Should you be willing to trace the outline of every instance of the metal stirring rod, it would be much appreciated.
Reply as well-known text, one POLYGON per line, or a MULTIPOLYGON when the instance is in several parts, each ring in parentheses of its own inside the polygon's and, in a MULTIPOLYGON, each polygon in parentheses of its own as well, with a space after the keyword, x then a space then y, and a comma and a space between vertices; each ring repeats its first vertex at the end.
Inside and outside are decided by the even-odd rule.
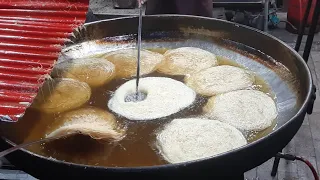
POLYGON ((139 95, 139 88, 140 72, 140 63, 141 47, 141 42, 142 26, 142 4, 139 4, 139 17, 138 34, 138 40, 137 44, 138 48, 137 65, 136 83, 136 98, 138 101, 139 97, 138 97, 139 95))
POLYGON ((61 138, 66 136, 67 135, 63 135, 59 136, 47 138, 44 138, 39 140, 23 143, 19 145, 14 146, 10 148, 0 152, 0 158, 4 157, 5 156, 22 148, 24 148, 30 146, 34 144, 39 144, 49 141, 61 138))

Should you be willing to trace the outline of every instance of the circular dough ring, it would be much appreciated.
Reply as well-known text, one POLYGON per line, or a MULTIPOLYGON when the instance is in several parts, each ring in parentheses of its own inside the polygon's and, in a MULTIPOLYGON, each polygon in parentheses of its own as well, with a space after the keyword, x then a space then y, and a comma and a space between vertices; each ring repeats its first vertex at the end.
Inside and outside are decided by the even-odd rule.
POLYGON ((185 78, 186 85, 193 89, 199 94, 207 96, 211 96, 228 92, 238 90, 244 89, 252 86, 255 80, 253 73, 250 72, 241 68, 236 67, 227 65, 223 65, 221 66, 211 67, 191 75, 185 78))
POLYGON ((110 113, 101 109, 93 107, 87 107, 76 110, 68 112, 62 115, 62 117, 55 121, 52 127, 57 127, 56 129, 50 130, 46 137, 48 138, 55 137, 59 138, 78 134, 82 134, 87 135, 94 139, 101 140, 108 140, 117 141, 121 140, 124 136, 124 130, 117 130, 118 126, 115 117, 110 113))
POLYGON ((174 75, 184 75, 191 74, 210 67, 215 66, 219 63, 218 62, 217 59, 215 55, 207 51, 203 50, 199 48, 191 47, 182 47, 180 48, 175 49, 171 50, 168 50, 164 55, 164 61, 163 61, 158 69, 158 71, 165 74, 174 75))
MULTIPOLYGON (((114 64, 116 68, 116 76, 119 78, 127 78, 134 77, 136 76, 137 60, 137 50, 132 48, 130 49, 125 49, 114 51, 105 55, 104 58, 105 58, 114 64)), ((158 66, 162 61, 164 57, 162 54, 146 50, 141 50, 141 52, 140 57, 141 55, 140 64, 140 75, 150 74, 151 73, 156 70, 158 66)))
POLYGON ((247 142, 245 138, 241 132, 232 126, 218 121, 205 119, 195 118, 188 118, 186 119, 176 119, 171 122, 165 126, 163 130, 157 135, 157 146, 165 160, 171 163, 179 163, 196 160, 213 156, 235 149, 247 144, 247 142))
POLYGON ((271 126, 273 122, 276 118, 278 114, 277 110, 276 105, 273 99, 264 93, 260 91, 254 90, 240 90, 218 95, 214 97, 210 98, 207 104, 204 108, 205 116, 211 119, 215 119, 229 124, 237 128, 242 131, 260 131, 265 129, 271 126))
POLYGON ((37 97, 33 101, 32 107, 43 112, 48 113, 59 113, 77 108, 84 104, 90 99, 91 95, 91 90, 88 84, 84 82, 81 82, 77 80, 66 78, 59 78, 55 79, 51 79, 47 80, 39 90, 37 97))
POLYGON ((114 78, 115 74, 115 67, 111 62, 104 60, 106 59, 92 58, 83 58, 81 59, 67 60, 59 62, 55 65, 52 74, 53 77, 64 78, 68 78, 75 79, 80 81, 85 82, 91 86, 92 87, 98 87, 103 85, 109 82, 114 78))
POLYGON ((142 92, 147 94, 146 98, 142 101, 136 102, 125 102, 125 97, 130 94, 135 93, 136 84, 136 80, 131 80, 125 83, 118 88, 115 92, 113 96, 108 103, 109 109, 120 115, 125 117, 130 120, 151 120, 160 118, 168 116, 178 112, 183 109, 191 105, 194 101, 196 97, 196 93, 190 88, 181 82, 177 81, 173 79, 161 77, 147 77, 140 79, 139 90, 142 92))

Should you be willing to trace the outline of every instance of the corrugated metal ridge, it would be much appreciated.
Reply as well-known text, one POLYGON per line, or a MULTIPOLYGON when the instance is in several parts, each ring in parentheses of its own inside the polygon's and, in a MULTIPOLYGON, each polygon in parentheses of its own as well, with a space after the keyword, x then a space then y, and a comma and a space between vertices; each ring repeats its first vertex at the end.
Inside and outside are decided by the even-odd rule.
POLYGON ((30 106, 45 78, 51 71, 55 61, 57 60, 62 47, 74 29, 85 22, 86 15, 88 8, 89 0, 5 0, 0 2, 0 120, 13 122, 18 120, 25 113, 26 109, 30 106))

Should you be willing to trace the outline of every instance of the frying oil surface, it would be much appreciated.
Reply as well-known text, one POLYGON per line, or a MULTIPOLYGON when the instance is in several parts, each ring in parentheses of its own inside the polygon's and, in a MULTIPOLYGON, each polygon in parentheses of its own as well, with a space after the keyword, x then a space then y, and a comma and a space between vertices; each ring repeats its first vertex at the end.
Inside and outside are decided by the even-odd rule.
MULTIPOLYGON (((127 119, 117 116, 118 123, 128 129, 126 137, 121 141, 114 144, 110 144, 106 142, 99 142, 88 137, 79 135, 49 143, 38 145, 33 145, 27 149, 35 153, 60 160, 76 163, 90 165, 114 167, 152 166, 155 165, 167 164, 160 155, 155 147, 156 132, 173 119, 178 118, 195 117, 201 115, 203 107, 209 98, 198 95, 195 103, 190 107, 178 113, 168 117, 157 120, 144 122, 136 121, 128 121, 127 119)), ((34 110, 28 109, 23 119, 16 124, 12 125, 7 125, 3 129, 8 135, 7 137, 17 143, 26 142, 43 138, 48 130, 58 128, 51 126, 52 122, 59 120, 61 114, 51 114, 53 115, 44 114, 34 110)), ((92 90, 92 95, 90 101, 85 106, 89 105, 110 111, 106 105, 112 94, 117 88, 129 79, 115 79, 106 85, 92 90)), ((251 132, 246 135, 249 143, 264 136, 271 132, 276 125, 276 119, 272 126, 260 132, 251 132)), ((263 92, 275 98, 271 93, 270 87, 260 78, 256 76, 256 81, 252 88, 263 92)), ((168 77, 183 82, 184 76, 170 76, 155 72, 146 76, 149 77, 168 77)), ((222 57, 218 57, 219 64, 222 65, 240 66, 232 61, 222 57)), ((148 49, 157 52, 164 53, 166 49, 148 49)))

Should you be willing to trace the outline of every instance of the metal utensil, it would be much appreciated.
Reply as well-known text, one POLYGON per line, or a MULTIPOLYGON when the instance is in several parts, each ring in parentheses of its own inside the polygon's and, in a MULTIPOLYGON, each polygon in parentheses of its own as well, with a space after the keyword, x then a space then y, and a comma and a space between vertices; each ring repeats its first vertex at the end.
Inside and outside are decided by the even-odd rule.
POLYGON ((22 148, 23 148, 36 144, 40 144, 45 142, 50 141, 61 138, 67 136, 65 135, 60 135, 62 136, 57 136, 48 138, 44 138, 39 140, 23 143, 19 145, 14 146, 1 152, 0 153, 0 158, 4 157, 5 156, 22 148))
POLYGON ((140 72, 140 63, 141 47, 141 41, 142 25, 142 4, 139 4, 139 17, 138 34, 138 39, 137 43, 138 49, 137 62, 137 66, 136 83, 136 98, 138 101, 139 97, 139 88, 140 72))

